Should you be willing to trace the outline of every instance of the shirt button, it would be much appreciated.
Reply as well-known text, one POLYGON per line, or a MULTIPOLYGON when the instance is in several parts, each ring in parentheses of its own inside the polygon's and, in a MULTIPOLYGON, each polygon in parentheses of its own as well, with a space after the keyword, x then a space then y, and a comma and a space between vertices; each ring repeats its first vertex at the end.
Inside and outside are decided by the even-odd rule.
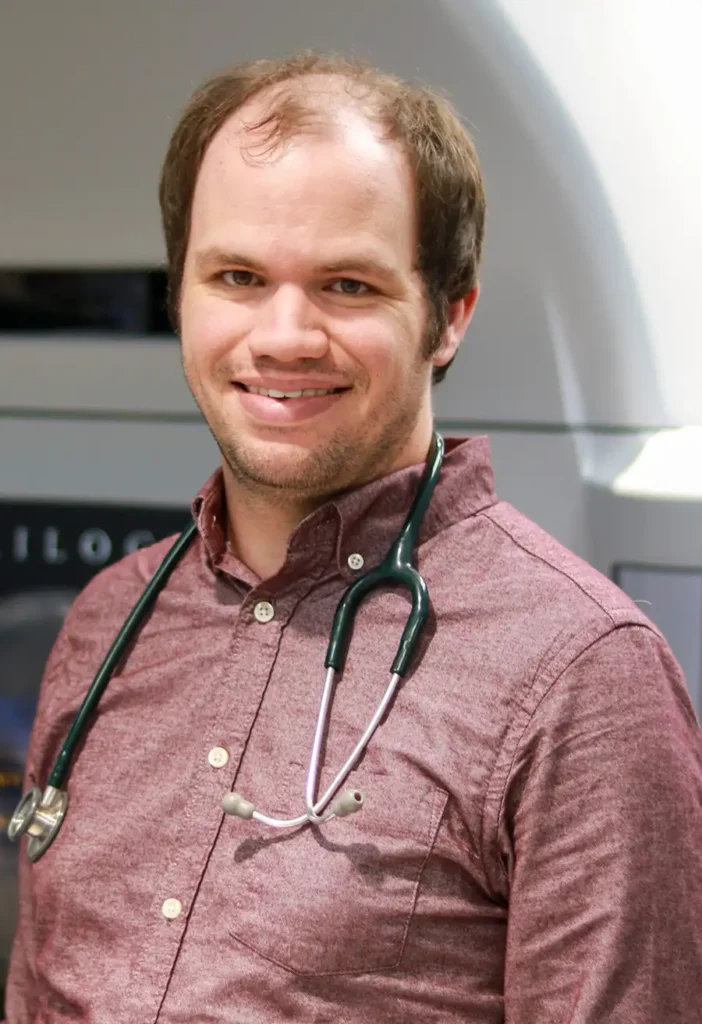
POLYGON ((347 561, 348 566, 353 570, 356 571, 360 570, 364 564, 364 560, 363 556, 359 553, 354 553, 349 555, 347 561))
POLYGON ((175 919, 182 913, 182 904, 177 898, 170 898, 165 900, 162 906, 162 910, 163 916, 170 920, 175 919))
POLYGON ((254 615, 258 622, 266 623, 272 620, 275 614, 273 605, 267 601, 261 601, 256 604, 254 610, 254 615))
POLYGON ((229 755, 226 749, 219 747, 215 747, 208 753, 208 763, 214 768, 220 768, 226 765, 229 759, 229 755))

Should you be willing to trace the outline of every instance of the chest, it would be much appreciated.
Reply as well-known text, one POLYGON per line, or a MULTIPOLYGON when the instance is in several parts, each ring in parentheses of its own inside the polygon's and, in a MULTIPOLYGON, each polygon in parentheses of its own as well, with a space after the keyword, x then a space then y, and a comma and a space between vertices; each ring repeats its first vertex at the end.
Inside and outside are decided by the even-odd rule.
MULTIPOLYGON (((443 901, 454 905, 454 922, 466 912, 466 887, 473 884, 485 780, 489 775, 504 704, 478 637, 451 644, 436 637, 441 623, 431 619, 416 660, 348 783, 365 794, 361 813, 325 826, 279 831, 221 814, 221 797, 234 787, 269 815, 288 817, 303 813, 308 759, 324 680, 324 654, 337 597, 332 593, 290 606, 273 603, 273 618, 256 617, 256 602, 221 610, 181 634, 155 615, 110 685, 77 754, 69 784, 69 811, 61 836, 33 870, 33 896, 43 909, 47 934, 69 920, 95 942, 97 921, 125 948, 139 934, 158 937, 164 926, 163 906, 175 898, 182 911, 165 926, 189 942, 197 934, 200 956, 216 921, 218 938, 304 975, 391 969, 407 954, 408 934, 422 935, 418 907, 433 922, 443 901), (50 899, 55 891, 66 894, 63 904, 50 899)), ((389 670, 409 608, 401 594, 376 594, 360 609, 344 669, 334 693, 322 761, 320 788, 328 784, 366 727, 389 681, 389 670)))

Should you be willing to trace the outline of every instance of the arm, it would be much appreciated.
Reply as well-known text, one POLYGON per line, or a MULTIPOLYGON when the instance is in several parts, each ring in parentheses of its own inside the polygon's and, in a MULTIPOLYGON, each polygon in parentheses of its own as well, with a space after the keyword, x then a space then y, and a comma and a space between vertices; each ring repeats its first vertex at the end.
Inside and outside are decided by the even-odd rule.
POLYGON ((699 1024, 702 1019, 702 737, 678 667, 659 635, 642 625, 614 629, 583 652, 550 687, 532 718, 521 743, 506 793, 505 819, 511 878, 505 985, 506 1024, 699 1024))

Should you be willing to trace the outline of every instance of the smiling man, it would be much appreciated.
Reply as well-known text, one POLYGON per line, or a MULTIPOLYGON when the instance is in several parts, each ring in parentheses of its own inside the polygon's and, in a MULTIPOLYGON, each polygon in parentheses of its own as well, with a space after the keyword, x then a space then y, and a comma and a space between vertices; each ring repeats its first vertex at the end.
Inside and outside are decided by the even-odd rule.
MULTIPOLYGON (((7 995, 9 1024, 66 1020, 120 1024, 203 1022, 470 1022, 474 1024, 699 1024, 702 969, 702 742, 681 672, 659 632, 621 592, 494 495, 487 439, 448 440, 439 479, 411 553, 429 591, 429 617, 404 679, 365 752, 346 779, 361 812, 287 829, 268 828, 250 801, 274 818, 304 816, 307 768, 322 689, 327 643, 338 603, 348 586, 381 563, 404 523, 434 449, 431 393, 456 353, 477 301, 484 214, 483 182, 472 142, 447 102, 429 91, 337 58, 303 57, 236 67, 198 90, 175 130, 165 161, 160 194, 168 257, 172 317, 180 335, 185 376, 222 453, 221 465, 193 501, 195 536, 117 669, 70 767, 68 814, 60 832, 39 861, 22 860, 20 914, 7 995)), ((76 600, 47 665, 28 758, 27 784, 43 787, 76 710, 112 640, 169 548, 170 540, 134 554, 100 574, 76 600)), ((406 592, 383 584, 360 605, 323 745, 320 792, 328 787, 376 710, 411 606, 406 592)))
POLYGON ((470 318, 479 291, 475 279, 482 227, 483 195, 474 154, 466 147, 464 163, 472 162, 473 216, 463 228, 473 234, 476 254, 463 271, 467 281, 450 305, 442 330, 431 335, 418 250, 413 176, 402 146, 387 139, 369 96, 354 98, 343 78, 319 74, 298 81, 291 96, 289 82, 259 92, 216 134, 204 155, 192 200, 188 246, 178 293, 184 367, 188 382, 222 450, 227 505, 243 513, 229 518, 230 540, 247 565, 264 578, 282 566, 291 529, 323 498, 425 460, 433 430, 429 382, 432 366, 442 367, 452 359, 470 318))

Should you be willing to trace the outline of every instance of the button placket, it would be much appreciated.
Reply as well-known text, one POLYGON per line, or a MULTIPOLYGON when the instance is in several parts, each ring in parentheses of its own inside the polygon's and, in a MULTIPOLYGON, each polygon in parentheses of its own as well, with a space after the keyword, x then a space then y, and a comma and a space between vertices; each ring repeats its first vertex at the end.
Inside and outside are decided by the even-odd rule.
POLYGON ((249 733, 271 676, 279 648, 279 633, 308 590, 305 581, 273 596, 262 587, 258 594, 243 594, 233 624, 222 619, 222 629, 226 631, 228 656, 217 664, 209 682, 212 698, 203 709, 200 736, 193 751, 187 813, 182 816, 182 825, 173 830, 173 842, 165 852, 163 868, 156 880, 151 916, 155 966, 159 976, 154 982, 167 994, 171 969, 180 954, 180 939, 193 911, 197 911, 198 893, 203 877, 203 851, 219 841, 222 814, 220 804, 222 795, 233 787, 244 754, 249 733), (246 695, 236 721, 230 723, 231 701, 230 679, 239 677, 246 695), (256 605, 268 605, 262 617, 255 614, 256 605))

